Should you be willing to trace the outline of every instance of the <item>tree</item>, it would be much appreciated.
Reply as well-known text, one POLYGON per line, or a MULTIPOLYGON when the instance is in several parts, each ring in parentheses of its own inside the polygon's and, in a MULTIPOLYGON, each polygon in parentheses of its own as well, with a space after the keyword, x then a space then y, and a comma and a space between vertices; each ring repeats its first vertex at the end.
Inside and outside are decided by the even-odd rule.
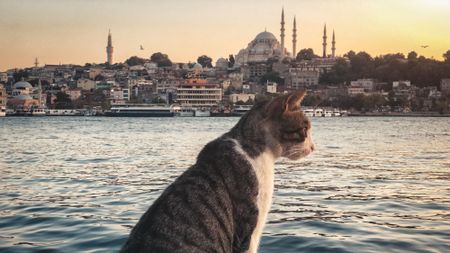
POLYGON ((443 54, 444 60, 445 62, 450 63, 450 50, 447 51, 447 52, 443 54))
POLYGON ((152 54, 150 58, 151 61, 157 63, 158 67, 168 67, 172 65, 172 63, 167 54, 164 54, 160 52, 159 52, 152 54))
POLYGON ((72 107, 72 102, 68 94, 66 94, 66 93, 61 91, 56 94, 56 98, 54 102, 55 102, 55 108, 58 109, 67 109, 72 107))
POLYGON ((203 68, 207 67, 208 68, 212 68, 212 58, 209 57, 205 55, 204 55, 197 57, 197 63, 201 64, 203 68))
POLYGON ((136 56, 131 56, 130 58, 125 61, 125 62, 128 66, 143 65, 145 61, 144 59, 136 56))
POLYGON ((407 59, 411 61, 412 60, 417 60, 418 55, 417 54, 415 51, 412 51, 408 53, 407 58, 407 59))
POLYGON ((310 60, 314 58, 317 58, 318 56, 314 54, 314 52, 312 48, 306 48, 308 49, 303 49, 299 51, 296 57, 296 60, 299 61, 306 60, 310 60))
POLYGON ((267 81, 274 82, 280 85, 284 84, 284 81, 280 76, 278 72, 271 71, 273 72, 269 72, 262 76, 260 80, 261 84, 265 84, 267 81))
POLYGON ((229 56, 228 63, 229 61, 228 66, 230 68, 232 68, 233 67, 235 63, 235 59, 233 55, 231 53, 229 56))

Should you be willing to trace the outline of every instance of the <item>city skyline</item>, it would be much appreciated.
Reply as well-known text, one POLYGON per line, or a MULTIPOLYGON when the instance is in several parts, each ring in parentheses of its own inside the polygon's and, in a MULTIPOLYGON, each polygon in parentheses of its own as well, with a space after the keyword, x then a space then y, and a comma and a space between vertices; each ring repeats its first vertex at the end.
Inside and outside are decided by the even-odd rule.
POLYGON ((329 45, 333 29, 336 33, 336 55, 342 55, 350 50, 367 52, 373 56, 383 54, 416 52, 420 55, 441 60, 443 53, 450 49, 450 32, 445 14, 450 11, 450 2, 441 0, 385 1, 370 1, 352 0, 336 1, 245 1, 215 2, 200 0, 188 2, 172 1, 154 3, 140 0, 124 3, 114 0, 108 1, 96 0, 92 1, 78 0, 55 1, 5 0, 0 3, 0 70, 33 66, 36 56, 41 64, 69 64, 102 63, 106 62, 105 47, 107 43, 108 30, 111 29, 114 51, 114 62, 122 62, 134 55, 148 59, 152 53, 161 52, 168 54, 173 62, 193 62, 201 55, 208 55, 215 61, 230 54, 235 55, 243 48, 259 33, 266 30, 272 33, 280 40, 280 14, 283 7, 285 14, 286 41, 285 48, 291 53, 292 24, 295 16, 297 27, 297 52, 304 48, 313 48, 316 54, 321 55, 322 47, 323 25, 327 24, 329 45))

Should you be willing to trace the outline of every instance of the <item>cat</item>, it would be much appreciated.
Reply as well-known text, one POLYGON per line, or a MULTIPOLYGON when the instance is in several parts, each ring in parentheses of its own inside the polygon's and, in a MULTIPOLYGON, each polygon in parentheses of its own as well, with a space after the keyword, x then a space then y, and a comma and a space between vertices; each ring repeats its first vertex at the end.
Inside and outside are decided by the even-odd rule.
POLYGON ((131 232, 121 252, 151 252, 172 253, 183 252, 194 253, 198 252, 251 253, 257 252, 260 239, 271 204, 274 185, 274 161, 281 157, 296 160, 306 156, 315 149, 311 137, 311 123, 301 110, 300 103, 305 95, 305 91, 298 91, 256 103, 250 111, 246 113, 230 131, 207 144, 198 155, 196 163, 175 180, 161 195, 140 219, 131 232))

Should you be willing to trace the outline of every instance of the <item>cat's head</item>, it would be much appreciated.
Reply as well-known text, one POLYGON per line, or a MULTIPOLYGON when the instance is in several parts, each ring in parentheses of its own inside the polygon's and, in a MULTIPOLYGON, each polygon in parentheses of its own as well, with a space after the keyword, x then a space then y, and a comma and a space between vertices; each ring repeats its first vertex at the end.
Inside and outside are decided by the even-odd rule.
POLYGON ((294 160, 296 160, 306 156, 314 150, 314 146, 311 135, 311 122, 301 109, 300 104, 306 94, 306 91, 297 91, 280 96, 266 102, 260 109, 263 109, 263 119, 261 123, 264 132, 266 144, 271 148, 275 155, 288 158, 294 160))

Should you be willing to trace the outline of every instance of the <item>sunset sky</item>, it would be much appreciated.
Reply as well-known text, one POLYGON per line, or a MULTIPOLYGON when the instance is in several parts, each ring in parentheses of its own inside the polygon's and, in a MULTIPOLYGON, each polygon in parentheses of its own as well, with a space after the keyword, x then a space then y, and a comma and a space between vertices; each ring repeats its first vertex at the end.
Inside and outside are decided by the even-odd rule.
POLYGON ((341 55, 350 50, 368 52, 373 56, 383 54, 400 52, 405 54, 414 50, 420 55, 442 59, 442 54, 450 49, 450 0, 236 0, 221 1, 215 0, 167 0, 161 1, 145 0, 0 0, 0 71, 11 68, 33 66, 34 58, 38 56, 40 64, 69 64, 100 63, 106 61, 106 46, 108 29, 111 29, 114 51, 114 62, 121 62, 134 55, 147 58, 154 52, 167 53, 173 62, 196 61, 198 56, 205 54, 213 58, 214 63, 219 57, 226 57, 230 54, 236 54, 243 48, 260 32, 266 29, 279 39, 281 9, 284 5, 286 26, 286 49, 292 51, 292 23, 294 14, 297 18, 298 39, 297 50, 304 48, 313 48, 317 55, 321 53, 323 25, 327 24, 330 45, 332 29, 336 30, 337 54, 341 55), (140 50, 139 45, 143 45, 144 50, 140 50), (423 49, 421 45, 430 45, 423 49))

